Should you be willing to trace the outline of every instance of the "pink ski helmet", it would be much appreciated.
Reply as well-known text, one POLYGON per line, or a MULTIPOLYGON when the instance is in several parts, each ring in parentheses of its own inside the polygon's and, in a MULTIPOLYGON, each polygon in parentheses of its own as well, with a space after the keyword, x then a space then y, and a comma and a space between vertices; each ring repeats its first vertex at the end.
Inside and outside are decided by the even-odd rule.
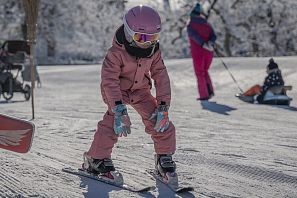
POLYGON ((141 44, 148 43, 153 43, 158 41, 159 39, 159 34, 161 30, 161 20, 159 14, 153 9, 151 7, 145 6, 140 5, 132 8, 125 14, 123 18, 123 22, 124 24, 126 37, 131 38, 127 40, 130 42, 134 41, 141 44))

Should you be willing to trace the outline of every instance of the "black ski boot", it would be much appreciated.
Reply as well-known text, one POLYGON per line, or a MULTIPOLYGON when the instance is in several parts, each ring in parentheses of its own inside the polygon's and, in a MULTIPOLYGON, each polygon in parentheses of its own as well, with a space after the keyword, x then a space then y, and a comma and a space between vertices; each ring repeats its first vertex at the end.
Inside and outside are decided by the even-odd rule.
POLYGON ((86 154, 84 154, 84 161, 83 168, 87 170, 88 172, 96 174, 106 173, 111 171, 115 171, 115 169, 114 167, 111 159, 94 159, 86 154))
POLYGON ((174 173, 176 169, 176 165, 174 161, 172 159, 172 155, 170 154, 160 154, 162 155, 156 154, 155 157, 155 167, 159 174, 163 176, 168 172, 170 173, 174 173))
POLYGON ((160 175, 166 183, 167 183, 173 186, 177 186, 178 184, 178 178, 176 172, 176 165, 174 161, 172 159, 172 155, 170 154, 156 154, 155 157, 155 168, 156 174, 160 175))
POLYGON ((106 159, 108 158, 102 159, 95 159, 85 153, 84 154, 84 162, 82 166, 83 169, 92 174, 96 175, 102 179, 105 180, 116 183, 120 185, 124 184, 123 183, 123 178, 122 174, 115 170, 114 166, 111 159, 106 159))

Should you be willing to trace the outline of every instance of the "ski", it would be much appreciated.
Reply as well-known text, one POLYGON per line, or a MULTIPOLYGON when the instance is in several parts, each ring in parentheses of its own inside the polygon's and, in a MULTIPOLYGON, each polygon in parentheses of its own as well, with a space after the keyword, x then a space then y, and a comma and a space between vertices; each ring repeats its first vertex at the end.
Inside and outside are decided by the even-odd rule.
POLYGON ((238 93, 234 96, 245 102, 250 103, 254 103, 254 97, 252 96, 245 96, 240 93, 238 93))
POLYGON ((61 171, 75 175, 86 177, 91 179, 99 181, 122 189, 127 190, 132 192, 141 193, 153 190, 155 189, 155 186, 137 187, 130 185, 125 183, 121 184, 105 179, 105 178, 95 174, 90 173, 83 169, 79 168, 80 169, 75 169, 71 167, 66 167, 61 169, 63 170, 61 171))
POLYGON ((190 186, 180 185, 178 183, 177 187, 176 185, 171 185, 166 182, 163 177, 158 174, 156 174, 154 169, 150 169, 146 170, 146 172, 157 180, 161 182, 171 190, 176 193, 180 193, 192 191, 194 190, 194 188, 190 186))

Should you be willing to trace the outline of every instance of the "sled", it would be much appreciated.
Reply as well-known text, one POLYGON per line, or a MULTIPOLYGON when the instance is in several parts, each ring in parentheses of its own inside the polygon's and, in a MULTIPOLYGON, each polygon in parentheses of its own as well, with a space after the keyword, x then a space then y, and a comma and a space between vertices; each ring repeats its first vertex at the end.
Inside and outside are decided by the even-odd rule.
POLYGON ((34 134, 35 127, 33 123, 31 122, 20 119, 13 117, 1 114, 0 115, 0 148, 20 153, 27 153, 30 149, 31 147, 34 134))
POLYGON ((287 91, 288 91, 292 90, 292 86, 273 86, 275 87, 271 87, 266 93, 263 100, 263 104, 280 105, 287 105, 289 106, 291 101, 293 99, 287 96, 287 91))
MULTIPOLYGON (((293 99, 288 96, 287 95, 287 91, 288 91, 292 90, 292 86, 273 86, 275 87, 271 87, 266 93, 263 99, 263 103, 262 101, 261 104, 280 105, 288 105, 289 107, 291 100, 293 99)), ((240 93, 235 95, 237 97, 241 100, 245 102, 251 103, 255 103, 254 96, 245 96, 240 93)))

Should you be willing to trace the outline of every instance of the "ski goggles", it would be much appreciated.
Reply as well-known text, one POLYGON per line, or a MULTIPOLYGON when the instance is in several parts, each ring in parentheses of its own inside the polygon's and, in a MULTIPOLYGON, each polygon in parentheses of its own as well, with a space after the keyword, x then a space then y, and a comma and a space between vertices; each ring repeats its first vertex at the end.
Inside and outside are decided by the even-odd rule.
POLYGON ((153 43, 157 42, 159 39, 159 33, 155 34, 147 34, 135 32, 132 38, 133 38, 134 41, 140 43, 140 44, 153 43))
POLYGON ((160 35, 159 33, 151 34, 144 33, 138 32, 133 31, 128 25, 124 17, 124 25, 130 36, 132 37, 133 41, 134 41, 138 43, 143 45, 144 44, 151 44, 155 43, 159 41, 160 35))

